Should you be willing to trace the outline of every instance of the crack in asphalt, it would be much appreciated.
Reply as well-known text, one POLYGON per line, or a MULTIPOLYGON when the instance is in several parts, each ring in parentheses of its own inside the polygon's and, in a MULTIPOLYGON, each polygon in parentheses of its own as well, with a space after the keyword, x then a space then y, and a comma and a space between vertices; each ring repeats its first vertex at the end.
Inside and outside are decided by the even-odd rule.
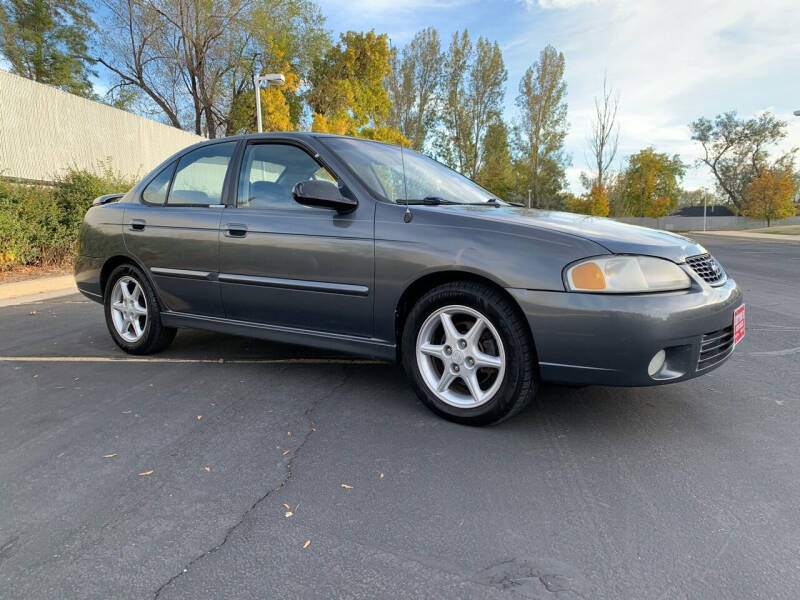
POLYGON ((293 464, 298 455, 309 439, 314 431, 315 425, 312 415, 317 408, 326 400, 332 397, 345 385, 349 376, 345 367, 341 381, 335 385, 325 394, 313 401, 303 413, 303 417, 308 420, 309 426, 300 443, 293 451, 291 456, 285 464, 286 473, 280 483, 255 500, 252 504, 233 525, 229 527, 220 543, 193 558, 180 569, 178 573, 174 575, 156 589, 153 598, 157 600, 161 597, 162 592, 188 571, 195 564, 207 556, 217 552, 226 544, 233 533, 260 504, 274 493, 280 491, 290 480, 293 474, 293 464))

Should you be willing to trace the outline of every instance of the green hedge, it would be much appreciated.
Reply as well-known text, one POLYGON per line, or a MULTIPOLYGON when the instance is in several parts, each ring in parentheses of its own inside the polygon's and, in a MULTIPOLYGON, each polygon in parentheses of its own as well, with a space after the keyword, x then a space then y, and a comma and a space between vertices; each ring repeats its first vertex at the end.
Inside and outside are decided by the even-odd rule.
POLYGON ((99 172, 71 169, 53 186, 24 185, 0 179, 0 270, 6 270, 20 265, 59 266, 68 263, 72 258, 78 232, 84 215, 94 198, 104 194, 127 191, 134 182, 116 173, 108 165, 101 165, 99 172))

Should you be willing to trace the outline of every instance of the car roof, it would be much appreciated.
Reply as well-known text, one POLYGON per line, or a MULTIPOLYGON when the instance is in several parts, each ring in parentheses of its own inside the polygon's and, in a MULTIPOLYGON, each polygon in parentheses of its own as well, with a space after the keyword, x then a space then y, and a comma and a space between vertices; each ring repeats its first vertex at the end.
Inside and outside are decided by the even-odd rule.
POLYGON ((301 131, 287 131, 283 132, 270 132, 243 134, 216 138, 199 142, 193 146, 199 147, 203 145, 217 143, 225 141, 269 139, 294 139, 301 140, 311 138, 330 138, 351 139, 376 143, 391 146, 396 145, 380 141, 367 138, 361 138, 353 136, 348 136, 329 133, 301 131))

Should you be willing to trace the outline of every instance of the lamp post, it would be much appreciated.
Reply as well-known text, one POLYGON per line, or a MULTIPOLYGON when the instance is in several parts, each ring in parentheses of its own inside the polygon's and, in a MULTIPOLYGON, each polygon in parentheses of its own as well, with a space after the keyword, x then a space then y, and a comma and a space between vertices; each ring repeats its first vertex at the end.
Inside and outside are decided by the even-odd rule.
POLYGON ((260 76, 255 72, 253 78, 254 88, 256 99, 257 129, 260 134, 262 131, 262 117, 260 93, 260 87, 262 83, 266 83, 268 87, 279 87, 285 84, 285 75, 278 73, 268 74, 260 76))

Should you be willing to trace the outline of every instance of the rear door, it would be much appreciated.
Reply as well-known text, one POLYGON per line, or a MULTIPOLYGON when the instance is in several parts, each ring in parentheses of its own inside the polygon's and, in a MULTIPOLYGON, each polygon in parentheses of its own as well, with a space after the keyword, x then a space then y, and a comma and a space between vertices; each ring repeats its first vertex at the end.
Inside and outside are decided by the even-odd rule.
POLYGON ((230 164, 237 142, 225 142, 203 146, 184 155, 157 174, 143 190, 139 203, 126 207, 124 221, 124 237, 127 248, 148 270, 161 298, 170 310, 194 314, 218 316, 224 315, 217 278, 219 270, 219 226, 223 208, 223 200, 230 164))
POLYGON ((343 182, 303 145, 287 141, 264 141, 253 140, 244 149, 237 184, 237 205, 223 209, 220 244, 220 287, 226 315, 233 319, 286 326, 301 329, 349 334, 368 337, 372 335, 374 243, 373 239, 374 209, 372 202, 362 202, 352 213, 340 214, 330 209, 302 206, 293 200, 292 191, 297 182, 323 178, 338 183, 345 194, 350 194, 343 182))

